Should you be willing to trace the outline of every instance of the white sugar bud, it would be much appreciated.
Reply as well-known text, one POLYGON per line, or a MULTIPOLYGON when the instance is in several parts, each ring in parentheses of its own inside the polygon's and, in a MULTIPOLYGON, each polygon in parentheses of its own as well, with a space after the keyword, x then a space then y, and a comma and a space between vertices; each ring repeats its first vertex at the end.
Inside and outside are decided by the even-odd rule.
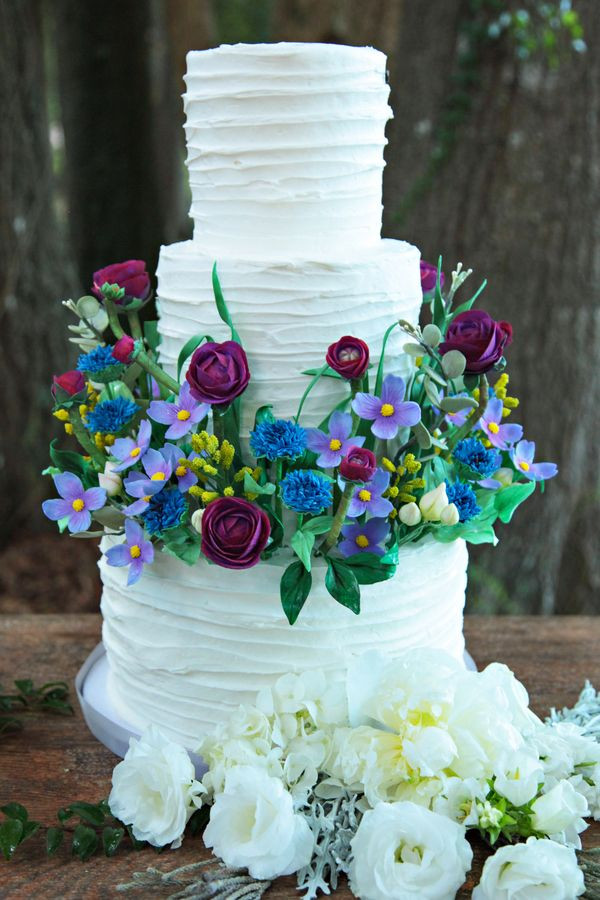
POLYGON ((440 520, 443 525, 451 526, 459 523, 459 512, 457 506, 453 503, 451 503, 443 509, 440 514, 440 520))
POLYGON ((442 335, 440 329, 436 325, 431 323, 426 325, 423 330, 422 335, 423 339, 427 345, 433 348, 437 347, 441 340, 442 335))
POLYGON ((105 465, 104 472, 98 475, 99 486, 105 490, 108 496, 114 496, 121 492, 122 486, 122 479, 119 473, 115 472, 115 468, 117 464, 107 461, 105 465))
POLYGON ((442 510, 448 506, 448 501, 445 482, 442 482, 439 486, 423 495, 419 502, 419 507, 423 517, 427 521, 439 521, 442 510))
POLYGON ((200 534, 202 533, 202 520, 205 510, 203 509, 198 509, 194 511, 191 517, 191 524, 194 529, 200 534))
POLYGON ((400 507, 399 513, 399 517, 402 523, 408 526, 414 526, 420 523, 422 518, 421 511, 415 502, 411 502, 400 507))

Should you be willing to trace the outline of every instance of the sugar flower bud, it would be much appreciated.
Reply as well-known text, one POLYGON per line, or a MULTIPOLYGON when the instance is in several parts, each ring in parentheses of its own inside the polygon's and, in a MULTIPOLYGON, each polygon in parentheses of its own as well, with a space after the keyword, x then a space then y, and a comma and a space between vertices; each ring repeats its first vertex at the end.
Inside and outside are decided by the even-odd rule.
POLYGON ((118 302, 127 304, 127 300, 136 299, 143 300, 147 298, 150 292, 150 281, 145 262, 141 260, 129 260, 119 263, 115 263, 104 267, 94 272, 92 293, 101 300, 103 296, 101 288, 105 284, 116 285, 124 291, 124 297, 118 302))
POLYGON ((442 510, 446 508, 449 504, 446 489, 446 484, 443 482, 434 489, 429 491, 423 495, 419 502, 419 507, 423 517, 427 521, 439 521, 442 510))
POLYGON ((336 342, 329 346, 326 356, 326 360, 329 366, 344 379, 350 380, 360 378, 367 369, 369 362, 369 347, 362 339, 347 335, 342 337, 336 342))
POLYGON ((98 477, 99 484, 106 492, 108 496, 114 496, 121 492, 122 486, 122 479, 118 473, 115 470, 117 463, 107 461, 105 465, 104 472, 99 474, 98 477))
POLYGON ((71 370, 59 375, 53 375, 52 395, 59 401, 61 394, 72 397, 85 390, 86 382, 84 375, 80 370, 71 370))
MULTIPOLYGON (((437 280, 437 266, 434 265, 424 260, 420 260, 420 269, 421 285, 423 293, 427 294, 431 292, 435 289, 437 280)), ((440 274, 440 287, 443 287, 445 278, 443 271, 440 274)))
POLYGON ((198 509, 194 511, 191 517, 191 526, 195 529, 197 533, 202 534, 202 520, 205 510, 203 509, 198 509))
POLYGON ((422 516, 420 509, 415 502, 411 502, 400 507, 399 514, 400 521, 404 524, 411 527, 417 525, 421 522, 422 516))
POLYGON ((112 355, 120 362, 127 365, 131 360, 130 358, 135 346, 134 340, 128 335, 123 335, 112 348, 112 355))
POLYGON ((443 509, 440 514, 440 520, 443 525, 452 526, 458 524, 460 517, 458 509, 454 503, 451 503, 443 509))
POLYGON ((367 449, 356 446, 351 446, 346 455, 340 462, 339 471, 342 478, 347 481, 361 483, 365 483, 371 481, 374 476, 377 469, 377 461, 374 453, 367 449))

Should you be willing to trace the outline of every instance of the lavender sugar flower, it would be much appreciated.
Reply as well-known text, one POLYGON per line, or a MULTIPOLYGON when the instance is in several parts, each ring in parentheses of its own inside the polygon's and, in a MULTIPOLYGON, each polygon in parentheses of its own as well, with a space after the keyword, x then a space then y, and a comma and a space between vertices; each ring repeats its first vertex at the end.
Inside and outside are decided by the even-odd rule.
POLYGON ((517 471, 522 474, 529 480, 540 481, 549 479, 557 475, 558 471, 556 464, 549 462, 534 463, 535 447, 535 442, 521 440, 511 452, 511 457, 517 471))
POLYGON ((200 403, 192 395, 189 384, 185 382, 182 386, 177 400, 173 403, 165 401, 152 401, 148 408, 148 416, 155 421, 169 426, 165 436, 169 439, 177 440, 190 432, 192 428, 208 415, 211 406, 207 403, 200 403))
POLYGON ((125 532, 126 538, 125 542, 106 550, 106 558, 109 565, 118 567, 129 566, 127 585, 132 585, 138 581, 141 576, 145 564, 152 564, 154 557, 154 547, 150 541, 145 540, 144 531, 138 523, 130 519, 125 522, 125 532))
POLYGON ((476 427, 482 430, 493 446, 501 450, 507 450, 513 444, 521 439, 523 432, 522 426, 515 424, 502 424, 503 414, 503 403, 501 399, 493 397, 489 401, 487 407, 476 427))
POLYGON ((72 533, 79 533, 88 530, 91 523, 91 512, 104 507, 106 500, 106 491, 99 487, 85 490, 81 481, 77 476, 69 472, 53 475, 53 481, 61 499, 51 499, 43 502, 42 507, 44 514, 53 521, 67 519, 67 528, 72 533))
POLYGON ((171 477, 172 471, 172 463, 158 450, 149 449, 143 458, 142 464, 146 474, 136 471, 130 473, 124 483, 126 492, 138 500, 123 510, 129 516, 135 516, 143 512, 147 509, 152 497, 161 491, 171 477))
POLYGON ((344 525, 341 531, 343 538, 338 547, 339 551, 346 557, 363 552, 369 552, 383 557, 385 550, 382 546, 389 534, 390 526, 384 518, 371 518, 365 524, 353 523, 344 525))
POLYGON ((199 455, 193 451, 188 458, 185 456, 180 447, 168 443, 161 448, 160 452, 167 461, 171 463, 173 475, 177 478, 177 483, 179 491, 183 493, 187 492, 191 486, 197 484, 198 479, 194 472, 183 463, 183 460, 190 461, 199 455))
POLYGON ((116 440, 112 449, 112 455, 118 462, 113 471, 120 472, 140 461, 148 450, 151 437, 151 423, 147 420, 143 420, 140 424, 138 433, 135 439, 129 438, 121 438, 116 440))
POLYGON ((308 448, 319 455, 316 461, 317 465, 322 468, 336 468, 352 446, 362 447, 366 438, 359 436, 350 438, 352 427, 352 418, 350 414, 335 410, 330 417, 328 424, 329 430, 328 434, 316 428, 310 428, 306 430, 308 448))
POLYGON ((389 486, 390 474, 379 468, 371 481, 357 488, 351 499, 347 514, 351 518, 355 518, 367 512, 371 515, 377 517, 387 517, 393 508, 392 502, 382 496, 389 486))
POLYGON ((398 432, 399 428, 412 426, 418 423, 421 417, 421 411, 419 405, 412 401, 404 402, 405 390, 404 380, 400 376, 388 375, 383 381, 381 397, 361 392, 357 393, 352 403, 353 410, 363 419, 373 421, 371 428, 372 432, 375 436, 385 440, 394 438, 398 432))

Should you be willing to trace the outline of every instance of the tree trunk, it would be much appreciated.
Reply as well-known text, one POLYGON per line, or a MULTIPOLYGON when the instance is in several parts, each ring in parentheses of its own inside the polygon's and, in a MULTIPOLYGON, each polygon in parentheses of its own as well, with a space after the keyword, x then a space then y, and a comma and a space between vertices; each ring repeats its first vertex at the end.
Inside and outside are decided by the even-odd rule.
POLYGON ((47 486, 39 473, 47 461, 47 445, 53 429, 49 412, 51 375, 67 368, 65 318, 58 297, 67 295, 74 282, 65 255, 53 208, 52 187, 53 178, 46 107, 41 10, 38 0, 0 0, 0 107, 3 112, 2 149, 0 156, 0 403, 3 415, 0 442, 0 543, 25 524, 30 531, 39 528, 44 521, 38 504, 47 486))

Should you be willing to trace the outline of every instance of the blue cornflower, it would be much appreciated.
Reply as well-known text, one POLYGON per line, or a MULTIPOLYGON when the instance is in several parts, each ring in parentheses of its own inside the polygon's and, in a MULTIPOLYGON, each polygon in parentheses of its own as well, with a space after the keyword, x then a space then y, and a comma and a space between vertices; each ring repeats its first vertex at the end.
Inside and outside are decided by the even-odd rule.
POLYGON ((281 483, 281 492, 284 503, 291 509, 299 513, 319 514, 332 503, 332 490, 330 482, 319 474, 309 470, 298 470, 288 473, 281 483))
POLYGON ((501 458, 497 451, 490 449, 486 449, 482 442, 475 438, 469 438, 459 441, 453 451, 453 455, 456 460, 472 469, 481 478, 486 478, 495 472, 501 465, 501 458))
POLYGON ((163 490, 151 497, 148 507, 142 516, 146 528, 150 535, 157 535, 180 524, 187 512, 188 506, 183 494, 177 489, 163 490))
POLYGON ((307 436, 305 430, 300 426, 288 420, 279 419, 272 421, 266 421, 259 423, 250 435, 250 445, 252 450, 257 458, 265 457, 271 461, 278 458, 286 458, 294 460, 302 456, 306 448, 307 442, 307 436))
POLYGON ((480 506, 477 503, 476 496, 472 488, 467 484, 460 481, 452 483, 446 482, 446 490, 449 503, 453 503, 458 509, 460 522, 465 522, 475 517, 482 511, 480 506))
POLYGON ((104 401, 96 405, 94 409, 87 414, 86 423, 86 428, 93 433, 112 434, 118 433, 138 412, 139 408, 133 401, 123 397, 118 397, 111 400, 104 401))
POLYGON ((87 354, 81 354, 78 359, 77 366, 77 370, 89 373, 96 373, 101 372, 113 366, 120 366, 124 368, 120 362, 113 355, 111 346, 101 346, 99 345, 87 354))

